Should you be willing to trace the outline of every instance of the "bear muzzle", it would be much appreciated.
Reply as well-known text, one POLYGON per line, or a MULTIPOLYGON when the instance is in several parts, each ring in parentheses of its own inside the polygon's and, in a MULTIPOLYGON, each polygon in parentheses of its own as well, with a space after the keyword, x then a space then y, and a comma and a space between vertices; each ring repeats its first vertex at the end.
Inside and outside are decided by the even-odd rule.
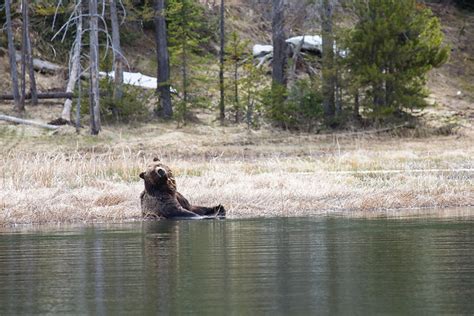
POLYGON ((156 174, 160 177, 164 177, 166 176, 166 172, 163 168, 159 167, 158 166, 155 170, 156 174))

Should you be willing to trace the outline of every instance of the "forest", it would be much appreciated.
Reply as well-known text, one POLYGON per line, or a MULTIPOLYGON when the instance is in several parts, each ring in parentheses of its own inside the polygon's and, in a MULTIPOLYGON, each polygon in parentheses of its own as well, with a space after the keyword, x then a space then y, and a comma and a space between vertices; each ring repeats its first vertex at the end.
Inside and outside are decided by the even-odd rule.
MULTIPOLYGON (((14 111, 23 112, 27 101, 37 106, 39 97, 66 97, 62 112, 54 123, 81 126, 81 118, 90 122, 90 134, 99 134, 101 121, 118 123, 152 116, 185 124, 199 108, 214 110, 221 125, 246 123, 249 128, 257 127, 263 122, 285 129, 310 132, 328 128, 357 128, 409 120, 413 114, 427 106, 427 74, 431 69, 440 67, 448 61, 451 46, 445 42, 440 22, 427 4, 414 1, 276 1, 256 2, 266 14, 268 34, 273 45, 260 45, 240 32, 230 12, 241 4, 230 2, 226 17, 226 1, 170 1, 105 1, 101 3, 74 1, 49 1, 12 3, 8 0, 4 6, 4 24, 9 60, 11 93, 8 97, 14 100, 14 111), (136 31, 153 33, 155 44, 156 56, 149 56, 156 71, 147 73, 157 76, 154 95, 124 85, 124 73, 132 72, 136 66, 127 59, 127 50, 121 47, 133 46, 136 31), (67 85, 59 90, 42 91, 37 88, 33 53, 36 49, 40 55, 50 55, 52 50, 59 67, 67 68, 67 85), (34 32, 38 26, 47 32, 40 34, 34 32), (21 23, 21 30, 14 29, 15 22, 21 23), (22 40, 15 41, 15 37, 20 31, 22 40), (71 99, 79 99, 74 106, 71 99)), ((459 1, 458 6, 469 8, 464 2, 459 1)))
POLYGON ((307 214, 337 210, 343 211, 391 210, 474 205, 472 182, 474 73, 474 6, 467 0, 398 1, 386 0, 204 0, 14 1, 6 0, 0 7, 1 34, 0 43, 0 139, 2 146, 2 209, 0 223, 135 218, 138 172, 155 155, 173 165, 186 193, 200 202, 215 202, 222 196, 232 216, 307 214), (65 215, 66 209, 82 209, 71 218, 65 215), (41 210, 42 200, 58 200, 41 210))

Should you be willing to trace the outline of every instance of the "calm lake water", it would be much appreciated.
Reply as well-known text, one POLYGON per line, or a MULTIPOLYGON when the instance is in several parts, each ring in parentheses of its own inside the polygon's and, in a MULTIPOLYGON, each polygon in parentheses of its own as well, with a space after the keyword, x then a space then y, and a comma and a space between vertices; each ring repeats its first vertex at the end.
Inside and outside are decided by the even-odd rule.
POLYGON ((474 314, 474 219, 353 219, 322 217, 204 221, 169 221, 77 227, 45 228, 5 232, 0 233, 0 315, 37 314, 162 314, 245 315, 268 314, 300 315, 317 314, 474 314))

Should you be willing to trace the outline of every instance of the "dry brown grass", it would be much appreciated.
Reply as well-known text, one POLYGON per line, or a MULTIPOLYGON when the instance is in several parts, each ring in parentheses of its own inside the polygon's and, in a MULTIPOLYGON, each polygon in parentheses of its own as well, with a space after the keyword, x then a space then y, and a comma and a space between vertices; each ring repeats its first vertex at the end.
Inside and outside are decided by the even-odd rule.
POLYGON ((222 128, 205 126, 192 126, 179 130, 170 125, 163 124, 105 130, 98 138, 65 134, 52 136, 26 127, 21 133, 4 133, 1 139, 3 143, 0 170, 0 225, 24 223, 114 221, 138 220, 140 213, 138 196, 143 186, 137 175, 153 156, 160 156, 177 174, 178 189, 194 203, 206 205, 220 203, 226 206, 229 217, 288 216, 304 216, 322 214, 381 216, 427 208, 441 208, 474 205, 474 148, 472 135, 467 134, 444 137, 419 138, 357 135, 339 136, 298 135, 267 129, 250 133, 239 127, 222 128))

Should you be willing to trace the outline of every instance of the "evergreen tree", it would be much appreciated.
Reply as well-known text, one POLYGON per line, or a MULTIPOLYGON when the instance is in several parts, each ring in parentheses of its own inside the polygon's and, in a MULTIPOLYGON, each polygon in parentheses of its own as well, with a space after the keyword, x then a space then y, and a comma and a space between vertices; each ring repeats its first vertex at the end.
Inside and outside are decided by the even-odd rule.
POLYGON ((357 0, 355 5, 357 15, 359 20, 347 41, 347 47, 349 54, 347 61, 351 71, 352 90, 358 97, 360 92, 365 94, 365 106, 373 116, 378 117, 407 109, 419 108, 424 106, 426 74, 431 69, 444 63, 448 57, 448 49, 442 45, 443 35, 441 31, 439 21, 429 9, 413 0, 357 0))
POLYGON ((272 0, 272 39, 273 47, 272 70, 272 104, 275 109, 282 108, 285 106, 285 101, 287 90, 286 91, 287 79, 287 64, 288 44, 286 43, 285 26, 285 0, 272 0))
MULTIPOLYGON (((208 41, 209 28, 204 18, 204 9, 194 0, 170 0, 167 4, 167 15, 169 47, 172 65, 180 69, 179 84, 175 85, 178 89, 181 100, 176 105, 176 110, 175 114, 178 120, 185 122, 191 99, 193 96, 190 91, 191 84, 200 78, 196 73, 196 69, 201 63, 199 61, 203 54, 201 47, 203 43, 208 41)), ((193 88, 194 93, 198 91, 193 88)))
POLYGON ((240 123, 244 109, 244 105, 241 101, 240 91, 239 91, 242 79, 240 75, 244 60, 248 60, 251 56, 248 56, 248 49, 249 41, 242 41, 239 36, 236 32, 231 32, 226 50, 227 54, 226 59, 227 63, 227 67, 232 75, 230 79, 231 91, 229 95, 231 98, 230 102, 232 105, 232 110, 234 117, 235 123, 240 123))
POLYGON ((261 110, 261 103, 262 85, 263 79, 265 75, 264 71, 261 67, 257 67, 253 62, 252 58, 248 58, 244 60, 242 67, 243 69, 243 76, 241 80, 241 87, 242 95, 241 100, 245 107, 246 121, 248 128, 254 127, 258 126, 258 118, 257 116, 261 110))

